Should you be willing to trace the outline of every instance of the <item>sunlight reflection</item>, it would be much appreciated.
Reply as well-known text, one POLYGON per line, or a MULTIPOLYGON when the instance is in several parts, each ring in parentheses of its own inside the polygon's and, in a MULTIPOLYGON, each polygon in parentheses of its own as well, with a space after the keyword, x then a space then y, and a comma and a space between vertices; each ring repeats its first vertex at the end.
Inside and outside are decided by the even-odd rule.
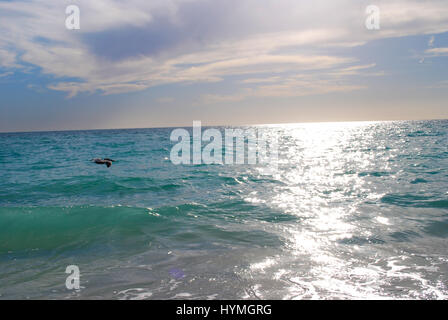
MULTIPOLYGON (((290 284, 289 294, 283 298, 317 298, 324 292, 331 292, 336 296, 371 297, 376 295, 365 287, 380 278, 375 269, 357 266, 352 268, 353 261, 342 259, 340 240, 352 239, 355 235, 359 237, 366 237, 370 234, 349 221, 355 213, 364 191, 365 178, 355 172, 368 172, 374 159, 372 154, 360 151, 368 147, 361 145, 373 137, 366 136, 365 128, 373 124, 369 122, 351 122, 349 123, 319 123, 281 126, 281 134, 285 139, 282 157, 286 166, 280 166, 281 174, 277 178, 285 184, 275 190, 274 195, 267 203, 274 207, 281 208, 284 212, 303 218, 300 224, 284 225, 283 234, 288 234, 289 253, 303 260, 309 269, 306 274, 313 274, 313 280, 302 279, 285 270, 276 272, 274 277, 287 279, 290 284), (352 285, 349 274, 363 279, 361 286, 352 285), (349 207, 345 201, 347 197, 356 200, 349 207), (364 135, 362 140, 357 139, 360 135, 364 135)), ((250 265, 253 271, 266 269, 275 265, 275 261, 270 259, 250 265)), ((384 219, 378 222, 387 223, 384 219)), ((384 171, 388 170, 384 165, 384 171)))

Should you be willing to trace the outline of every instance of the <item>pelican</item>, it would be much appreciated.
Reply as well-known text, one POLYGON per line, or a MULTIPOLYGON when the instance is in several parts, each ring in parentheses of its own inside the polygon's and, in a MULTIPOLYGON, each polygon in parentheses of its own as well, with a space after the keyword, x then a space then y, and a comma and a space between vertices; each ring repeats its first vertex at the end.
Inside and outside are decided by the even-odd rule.
POLYGON ((94 162, 97 164, 106 164, 106 165, 108 168, 113 164, 111 163, 116 161, 109 158, 105 158, 103 159, 99 158, 95 158, 95 159, 90 160, 94 162))

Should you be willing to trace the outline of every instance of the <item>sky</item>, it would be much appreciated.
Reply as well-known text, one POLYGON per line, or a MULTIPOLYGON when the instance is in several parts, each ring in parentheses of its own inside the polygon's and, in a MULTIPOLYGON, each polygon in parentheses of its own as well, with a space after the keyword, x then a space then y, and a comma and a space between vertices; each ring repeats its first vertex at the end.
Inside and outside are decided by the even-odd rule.
POLYGON ((23 131, 192 126, 192 120, 200 120, 205 125, 269 124, 317 121, 361 121, 421 119, 448 119, 448 1, 442 0, 215 0, 0 0, 0 132, 23 131), (80 29, 70 30, 66 27, 66 7, 75 4, 80 10, 80 29), (365 10, 371 4, 379 9, 379 29, 367 29, 366 22, 371 16, 365 10))

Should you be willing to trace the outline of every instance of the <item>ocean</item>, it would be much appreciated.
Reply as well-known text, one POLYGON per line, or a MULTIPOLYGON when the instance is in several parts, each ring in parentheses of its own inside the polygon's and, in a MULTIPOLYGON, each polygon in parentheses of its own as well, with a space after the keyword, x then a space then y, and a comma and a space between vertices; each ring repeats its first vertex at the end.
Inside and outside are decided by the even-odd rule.
POLYGON ((270 164, 216 164, 174 165, 170 160, 172 128, 20 133, 0 133, 0 299, 448 299, 448 120, 430 121, 319 123, 255 126, 279 142, 278 162, 270 174, 263 172, 270 164), (79 270, 79 289, 67 288, 67 266, 76 266, 79 270), (108 157, 116 160, 110 168, 90 162, 95 157, 108 157))

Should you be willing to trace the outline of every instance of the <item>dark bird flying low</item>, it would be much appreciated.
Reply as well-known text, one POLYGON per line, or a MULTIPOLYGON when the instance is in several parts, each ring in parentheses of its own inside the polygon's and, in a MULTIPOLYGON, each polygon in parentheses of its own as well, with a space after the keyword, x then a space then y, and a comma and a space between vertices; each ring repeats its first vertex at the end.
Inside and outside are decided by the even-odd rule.
POLYGON ((90 160, 94 162, 97 164, 105 164, 108 168, 113 164, 111 163, 116 161, 109 158, 105 158, 103 159, 99 158, 95 158, 95 159, 90 160))

